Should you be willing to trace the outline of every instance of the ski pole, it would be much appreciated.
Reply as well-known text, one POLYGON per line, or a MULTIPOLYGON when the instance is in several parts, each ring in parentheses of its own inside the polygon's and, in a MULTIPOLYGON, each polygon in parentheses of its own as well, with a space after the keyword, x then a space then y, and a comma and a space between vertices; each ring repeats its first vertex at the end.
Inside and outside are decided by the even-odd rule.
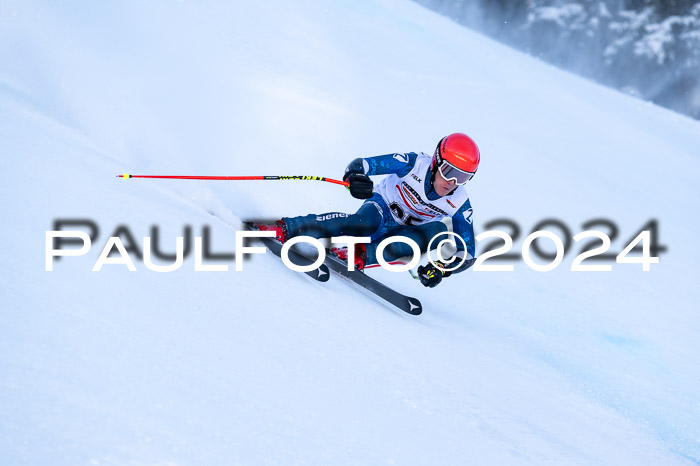
POLYGON ((348 187, 350 183, 325 177, 309 176, 174 176, 152 175, 132 175, 125 173, 117 176, 124 179, 135 178, 166 179, 202 180, 216 180, 237 181, 260 180, 308 180, 323 181, 348 187))

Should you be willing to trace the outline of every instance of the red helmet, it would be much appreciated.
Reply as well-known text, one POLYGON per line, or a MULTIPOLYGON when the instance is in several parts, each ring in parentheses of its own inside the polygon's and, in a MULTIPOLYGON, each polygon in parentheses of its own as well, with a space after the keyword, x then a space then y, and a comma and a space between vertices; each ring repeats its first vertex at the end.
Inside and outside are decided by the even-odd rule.
POLYGON ((434 171, 439 170, 444 178, 448 180, 453 179, 459 184, 463 184, 473 177, 478 168, 480 160, 480 152, 475 142, 468 136, 462 133, 453 133, 441 139, 436 148, 431 167, 434 171))

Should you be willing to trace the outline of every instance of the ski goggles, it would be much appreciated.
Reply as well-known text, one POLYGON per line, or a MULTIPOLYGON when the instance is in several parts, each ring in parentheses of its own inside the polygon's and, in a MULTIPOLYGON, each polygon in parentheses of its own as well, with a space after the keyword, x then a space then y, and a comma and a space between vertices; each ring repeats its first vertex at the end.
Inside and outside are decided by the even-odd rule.
POLYGON ((446 161, 443 161, 438 168, 442 177, 447 181, 451 181, 454 180, 457 185, 464 185, 468 181, 474 176, 475 172, 467 172, 459 169, 455 167, 446 161))

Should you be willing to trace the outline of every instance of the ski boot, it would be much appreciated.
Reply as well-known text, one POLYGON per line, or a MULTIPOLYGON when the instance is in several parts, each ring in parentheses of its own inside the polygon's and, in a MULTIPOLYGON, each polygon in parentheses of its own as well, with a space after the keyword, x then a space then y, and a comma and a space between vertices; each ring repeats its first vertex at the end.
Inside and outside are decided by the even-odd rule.
MULTIPOLYGON (((363 271, 367 260, 367 256, 365 244, 359 243, 361 244, 355 244, 355 256, 354 258, 355 270, 359 271, 363 271)), ((340 248, 335 247, 330 249, 330 253, 337 257, 339 259, 347 263, 348 261, 348 248, 344 247, 340 248)))
POLYGON ((285 242, 289 239, 289 235, 286 224, 283 220, 279 220, 272 224, 255 224, 255 227, 260 231, 272 231, 276 234, 275 239, 281 243, 285 242))

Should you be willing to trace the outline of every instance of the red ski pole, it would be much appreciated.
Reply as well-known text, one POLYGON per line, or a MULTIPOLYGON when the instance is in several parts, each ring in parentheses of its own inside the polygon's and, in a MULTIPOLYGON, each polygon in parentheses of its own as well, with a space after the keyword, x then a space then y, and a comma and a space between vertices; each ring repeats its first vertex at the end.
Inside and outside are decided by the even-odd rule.
POLYGON ((216 180, 237 181, 260 180, 308 180, 323 181, 348 187, 349 183, 342 181, 324 177, 308 176, 174 176, 152 175, 132 175, 126 173, 116 176, 124 179, 135 178, 168 179, 195 180, 216 180))

